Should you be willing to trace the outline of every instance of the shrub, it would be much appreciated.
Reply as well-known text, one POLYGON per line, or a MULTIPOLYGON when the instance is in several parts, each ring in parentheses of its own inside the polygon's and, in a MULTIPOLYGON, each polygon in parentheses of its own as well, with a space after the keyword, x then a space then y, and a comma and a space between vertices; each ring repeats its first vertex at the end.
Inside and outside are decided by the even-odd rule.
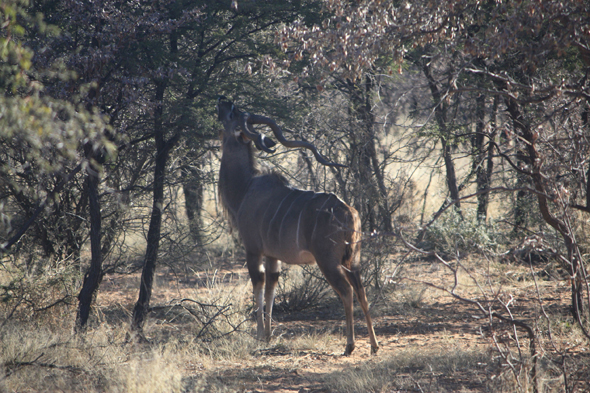
POLYGON ((331 290, 329 285, 319 270, 317 266, 304 265, 300 268, 284 269, 281 273, 277 290, 277 294, 275 302, 275 309, 282 311, 299 311, 320 305, 331 290))
POLYGON ((456 209, 450 208, 444 213, 431 225, 426 229, 424 240, 420 245, 423 249, 433 250, 446 254, 454 254, 465 255, 473 252, 496 251, 501 239, 501 234, 493 221, 489 220, 489 223, 480 222, 477 218, 475 210, 464 208, 461 215, 456 209))

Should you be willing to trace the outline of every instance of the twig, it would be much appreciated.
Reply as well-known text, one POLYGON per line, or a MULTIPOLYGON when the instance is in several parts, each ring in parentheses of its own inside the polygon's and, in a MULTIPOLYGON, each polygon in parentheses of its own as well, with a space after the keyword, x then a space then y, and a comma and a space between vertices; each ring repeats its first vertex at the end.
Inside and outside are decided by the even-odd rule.
POLYGON ((41 353, 38 357, 31 361, 23 362, 15 361, 11 362, 7 362, 5 365, 8 370, 5 376, 9 376, 19 369, 26 366, 37 366, 47 368, 64 370, 69 371, 73 373, 82 373, 86 370, 80 367, 70 366, 64 366, 58 365, 51 363, 39 363, 38 360, 46 354, 41 353))

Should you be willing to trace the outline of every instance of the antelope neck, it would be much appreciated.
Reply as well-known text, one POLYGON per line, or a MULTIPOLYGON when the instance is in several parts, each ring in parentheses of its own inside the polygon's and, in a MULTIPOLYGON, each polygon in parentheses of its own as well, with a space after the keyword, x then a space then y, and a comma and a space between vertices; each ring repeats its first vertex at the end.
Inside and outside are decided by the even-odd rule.
POLYGON ((237 141, 233 136, 224 138, 220 168, 219 190, 225 205, 234 216, 237 212, 247 191, 252 178, 257 175, 258 172, 255 167, 250 146, 237 141))

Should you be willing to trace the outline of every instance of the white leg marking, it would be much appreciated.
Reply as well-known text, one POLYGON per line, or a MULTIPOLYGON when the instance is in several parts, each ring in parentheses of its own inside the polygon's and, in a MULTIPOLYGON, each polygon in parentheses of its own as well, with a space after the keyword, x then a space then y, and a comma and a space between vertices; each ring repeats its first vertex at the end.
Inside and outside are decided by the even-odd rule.
POLYGON ((260 287, 256 294, 257 311, 257 338, 262 340, 264 332, 263 314, 264 306, 264 293, 263 286, 260 287))

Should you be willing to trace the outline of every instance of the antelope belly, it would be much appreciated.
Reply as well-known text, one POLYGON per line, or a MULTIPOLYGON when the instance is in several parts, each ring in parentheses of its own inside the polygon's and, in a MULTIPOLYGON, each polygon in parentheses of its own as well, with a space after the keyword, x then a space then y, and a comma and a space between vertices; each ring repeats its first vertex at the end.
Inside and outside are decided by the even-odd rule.
POLYGON ((316 262, 314 257, 310 252, 305 250, 302 250, 297 253, 294 253, 293 257, 288 257, 284 259, 280 259, 284 262, 290 264, 311 264, 316 262))

